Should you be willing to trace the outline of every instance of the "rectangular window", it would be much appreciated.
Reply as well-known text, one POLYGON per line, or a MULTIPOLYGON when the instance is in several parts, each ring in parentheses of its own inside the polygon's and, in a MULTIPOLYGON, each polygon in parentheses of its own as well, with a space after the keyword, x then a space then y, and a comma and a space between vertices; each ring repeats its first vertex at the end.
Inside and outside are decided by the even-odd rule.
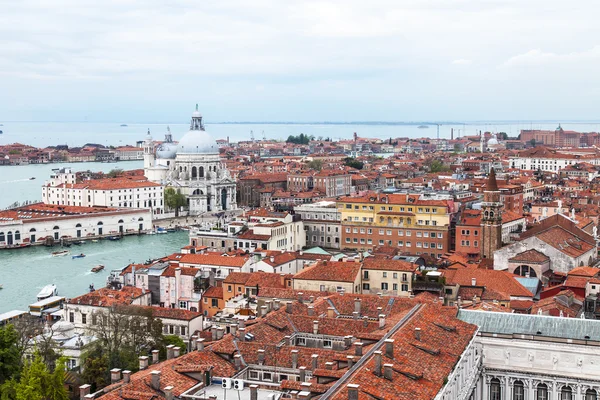
POLYGON ((379 245, 384 245, 384 240, 379 240, 379 245))
POLYGON ((394 283, 393 284, 393 289, 395 292, 398 288, 398 284, 394 283))
POLYGON ((263 380, 270 381, 272 381, 272 373, 270 372, 263 372, 263 380))
POLYGON ((409 289, 407 284, 402 284, 401 286, 401 290, 404 292, 408 292, 409 289))
POLYGON ((380 235, 384 235, 384 230, 382 229, 380 229, 379 232, 380 235))
POLYGON ((381 289, 384 290, 388 290, 388 284, 389 283, 383 282, 381 284, 381 289))
POLYGON ((74 323, 74 312, 70 312, 69 315, 69 322, 74 323))
POLYGON ((306 344, 306 339, 301 337, 302 338, 297 338, 296 343, 297 346, 305 346, 306 344))
POLYGON ((211 299, 211 307, 215 308, 218 307, 218 299, 211 299))
POLYGON ((332 348, 332 341, 327 339, 326 338, 323 342, 323 347, 326 348, 332 348))
POLYGON ((228 285, 228 292, 232 292, 232 286, 230 285, 228 285))
POLYGON ((388 235, 392 235, 392 231, 391 230, 387 230, 386 233, 388 235))
POLYGON ((87 315, 82 313, 81 315, 82 317, 82 324, 86 324, 87 322, 87 315))
POLYGON ((404 244, 403 241, 398 241, 398 247, 403 247, 404 244))
POLYGON ((383 272, 383 278, 387 278, 387 272, 383 272))
POLYGON ((370 284, 366 283, 363 283, 363 290, 366 291, 370 290, 370 284))
POLYGON ((422 237, 422 232, 417 232, 416 235, 416 237, 422 237))
POLYGON ((422 242, 416 242, 416 246, 417 248, 421 248, 422 246, 422 242))

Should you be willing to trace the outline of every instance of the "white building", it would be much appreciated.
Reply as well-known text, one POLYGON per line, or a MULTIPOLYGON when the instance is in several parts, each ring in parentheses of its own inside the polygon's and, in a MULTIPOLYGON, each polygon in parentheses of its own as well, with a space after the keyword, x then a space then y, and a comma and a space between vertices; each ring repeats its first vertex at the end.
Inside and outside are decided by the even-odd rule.
POLYGON ((141 208, 150 209, 153 215, 159 215, 164 213, 164 189, 162 185, 148 181, 145 177, 129 176, 125 177, 88 180, 78 183, 76 181, 75 174, 66 168, 52 174, 50 179, 42 187, 42 201, 46 204, 65 205, 83 207, 108 207, 131 208, 141 208))
POLYGON ((584 162, 594 165, 600 165, 600 156, 594 153, 582 153, 578 151, 572 151, 562 150, 564 151, 551 150, 545 147, 535 147, 535 148, 521 151, 518 156, 509 157, 510 168, 525 170, 539 170, 557 173, 562 169, 568 166, 584 162))
POLYGON ((219 147, 214 139, 205 130, 197 105, 192 115, 190 129, 176 145, 173 141, 169 130, 164 142, 158 146, 155 154, 152 139, 149 131, 144 143, 144 163, 145 175, 150 181, 174 188, 185 196, 188 200, 189 215, 196 215, 206 212, 230 210, 237 208, 236 192, 236 185, 225 166, 220 162, 219 147))
POLYGON ((63 206, 37 203, 13 209, 0 211, 0 248, 8 248, 27 245, 51 243, 57 242, 64 238, 91 238, 118 235, 137 234, 152 229, 152 215, 149 209, 137 209, 63 206))

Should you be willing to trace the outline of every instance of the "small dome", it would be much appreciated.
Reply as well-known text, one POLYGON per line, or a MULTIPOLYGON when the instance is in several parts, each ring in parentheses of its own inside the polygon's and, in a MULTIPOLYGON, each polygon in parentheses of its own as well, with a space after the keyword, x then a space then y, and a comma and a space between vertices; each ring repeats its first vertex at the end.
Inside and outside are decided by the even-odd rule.
POLYGON ((150 142, 152 141, 152 137, 150 133, 150 131, 148 128, 147 134, 145 138, 146 141, 150 142))
POLYGON ((192 118, 200 118, 202 117, 201 113, 200 113, 198 108, 198 104, 196 104, 196 106, 195 110, 192 115, 192 118))
POLYGON ((206 131, 200 130, 191 130, 183 136, 177 145, 177 153, 212 154, 219 154, 219 148, 215 140, 206 131))
POLYGON ((74 329, 75 328, 74 324, 66 321, 60 321, 56 322, 52 327, 53 332, 66 332, 74 329))
POLYGON ((496 145, 498 144, 498 140, 495 138, 491 138, 488 142, 488 146, 491 145, 496 145))
POLYGON ((163 143, 158 146, 158 147, 156 151, 156 157, 159 159, 174 159, 176 158, 177 150, 177 144, 173 143, 163 143))

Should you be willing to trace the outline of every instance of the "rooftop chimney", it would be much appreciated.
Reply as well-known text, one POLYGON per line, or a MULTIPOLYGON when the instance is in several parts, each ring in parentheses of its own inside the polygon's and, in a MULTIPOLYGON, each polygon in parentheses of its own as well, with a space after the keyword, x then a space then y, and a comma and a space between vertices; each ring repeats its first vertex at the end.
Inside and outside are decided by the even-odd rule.
POLYGON ((244 342, 246 340, 245 338, 245 334, 246 328, 241 327, 238 329, 239 335, 238 337, 240 341, 244 342))
POLYGON ((362 356, 363 352, 363 343, 361 342, 356 342, 354 343, 355 349, 355 355, 358 356, 362 356))
POLYGON ((123 373, 123 382, 125 383, 129 383, 130 381, 130 377, 132 372, 129 370, 124 370, 123 373))
POLYGON ((354 311, 352 314, 353 318, 353 319, 358 320, 359 316, 359 312, 354 311))
POLYGON ((174 348, 175 346, 171 344, 171 345, 166 346, 167 354, 167 360, 174 358, 174 348))
POLYGON ((153 370, 151 373, 151 385, 154 390, 160 390, 160 380, 161 372, 157 370, 153 370))
POLYGON ((311 295, 309 298, 310 303, 313 303, 315 298, 315 297, 311 295))
POLYGON ((369 323, 368 316, 364 316, 363 319, 363 326, 366 328, 367 327, 369 323))
POLYGON ((173 348, 174 352, 174 356, 175 358, 179 357, 181 352, 181 348, 177 346, 173 348))
POLYGON ((85 396, 89 395, 91 390, 91 385, 89 384, 84 384, 79 387, 80 395, 80 400, 84 400, 85 398, 85 396))
POLYGON ((173 400, 173 391, 174 387, 172 386, 166 386, 163 391, 165 395, 166 400, 173 400))
POLYGON ((471 281, 472 286, 476 286, 476 278, 472 278, 471 281))
POLYGON ((236 371, 241 369, 241 355, 239 354, 235 354, 234 357, 234 361, 236 371))
POLYGON ((152 351, 152 364, 157 364, 159 361, 159 352, 161 352, 157 349, 153 350, 152 351))
POLYGON ((421 328, 417 328, 419 327, 415 328, 414 332, 414 336, 417 341, 420 341, 421 339, 421 328))
POLYGON ((196 349, 199 351, 203 351, 204 349, 204 343, 205 339, 204 338, 200 338, 196 340, 196 349))
POLYGON ((139 370, 143 370, 148 368, 148 356, 140 356, 139 359, 139 370))
POLYGON ((258 385, 254 384, 250 385, 250 400, 258 400, 258 385))
POLYGON ((224 334, 225 328, 221 327, 218 327, 217 330, 217 340, 219 340, 223 338, 224 334))
POLYGON ((391 381, 393 378, 393 364, 384 364, 384 378, 391 381))
POLYGON ((304 382, 306 379, 306 367, 302 366, 300 367, 299 368, 299 378, 300 382, 304 382))
POLYGON ((292 312, 292 302, 287 302, 286 305, 286 313, 291 314, 292 312))
POLYGON ((374 374, 377 376, 381 376, 382 374, 382 352, 380 351, 375 351, 374 354, 375 359, 375 363, 374 374))
POLYGON ((385 348, 386 356, 392 359, 394 359, 394 339, 387 339, 383 342, 385 342, 385 348))
POLYGON ((274 310, 279 310, 280 308, 280 303, 281 303, 279 299, 275 299, 273 305, 274 310))
POLYGON ((361 310, 361 299, 356 297, 354 303, 355 309, 354 311, 358 313, 360 316, 361 310))
POLYGON ((234 336, 236 336, 237 330, 238 325, 236 324, 230 324, 230 333, 234 336))
POLYGON ((346 356, 348 364, 348 368, 351 369, 354 363, 354 356, 349 355, 347 356, 346 356))
POLYGON ((379 329, 383 329, 385 326, 386 319, 385 318, 385 314, 379 314, 379 329))
POLYGON ((299 292, 298 295, 298 302, 302 304, 303 302, 303 292, 299 292))
POLYGON ((334 363, 332 362, 326 362, 325 365, 325 369, 328 370, 333 370, 333 367, 334 363))
POLYGON ((291 351, 292 361, 292 369, 297 369, 298 367, 298 361, 299 351, 297 350, 293 350, 291 351))
POLYGON ((312 362, 312 369, 313 371, 317 369, 318 367, 318 354, 312 354, 311 358, 312 362))
POLYGON ((308 316, 314 316, 314 308, 311 304, 311 306, 308 306, 308 316))
POLYGON ((320 321, 316 320, 314 321, 313 322, 313 334, 318 334, 319 326, 319 322, 320 321))
POLYGON ((217 327, 218 326, 215 325, 211 326, 211 333, 212 341, 216 341, 217 339, 217 327))
POLYGON ((196 348, 197 335, 192 335, 190 339, 190 351, 194 351, 196 348))
POLYGON ((351 346, 352 342, 352 335, 346 335, 348 336, 344 336, 344 345, 347 349, 348 348, 351 346))
POLYGON ((121 369, 115 368, 110 371, 111 377, 111 384, 113 384, 121 380, 121 369))
POLYGON ((347 385, 348 393, 348 400, 358 400, 359 398, 359 385, 355 384, 349 384, 347 385))
POLYGON ((265 360, 265 350, 263 349, 259 349, 258 352, 258 363, 259 365, 263 365, 265 360))

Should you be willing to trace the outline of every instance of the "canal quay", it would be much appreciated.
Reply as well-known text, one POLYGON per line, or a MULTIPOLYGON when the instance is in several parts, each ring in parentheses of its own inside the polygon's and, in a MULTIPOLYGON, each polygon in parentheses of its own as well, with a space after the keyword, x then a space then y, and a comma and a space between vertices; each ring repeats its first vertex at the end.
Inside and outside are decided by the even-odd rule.
POLYGON ((0 251, 0 285, 4 286, 0 291, 0 313, 15 309, 28 311, 28 305, 35 302, 37 293, 46 285, 52 283, 57 286, 59 295, 69 298, 86 293, 92 283, 96 289, 105 286, 107 277, 111 270, 122 268, 133 262, 140 263, 149 259, 158 258, 178 251, 188 243, 188 231, 180 231, 167 234, 128 236, 118 241, 101 240, 95 243, 88 240, 85 244, 68 248, 70 255, 61 257, 51 257, 52 252, 66 249, 58 246, 50 247, 38 246, 21 249, 0 251), (104 265, 105 269, 96 274, 90 270, 97 265, 104 265), (81 254, 86 254, 84 258, 72 259, 71 255, 81 254))

